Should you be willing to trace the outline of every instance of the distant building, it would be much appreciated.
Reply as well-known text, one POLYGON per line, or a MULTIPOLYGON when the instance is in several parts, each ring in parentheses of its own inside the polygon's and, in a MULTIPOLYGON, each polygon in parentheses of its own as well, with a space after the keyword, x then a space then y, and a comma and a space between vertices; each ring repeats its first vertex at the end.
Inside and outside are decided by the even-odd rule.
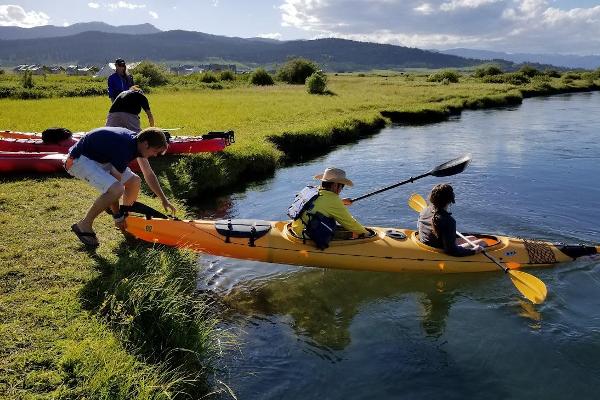
POLYGON ((65 72, 65 68, 64 68, 61 66, 45 66, 44 68, 48 73, 53 74, 59 74, 65 72))
POLYGON ((204 68, 200 66, 188 65, 180 65, 178 66, 172 67, 170 68, 170 72, 177 75, 189 75, 195 73, 204 72, 204 68))
POLYGON ((209 64, 206 69, 211 70, 209 71, 219 72, 227 70, 231 71, 235 74, 237 72, 237 68, 235 64, 209 64))
POLYGON ((199 73, 207 71, 215 72, 219 72, 227 70, 237 73, 237 69, 236 65, 232 64, 207 64, 203 65, 181 65, 170 68, 170 72, 177 75, 189 75, 195 73, 199 73))
MULTIPOLYGON (((116 71, 116 66, 115 68, 114 62, 110 62, 103 65, 99 70, 94 76, 95 77, 107 77, 111 75, 116 71)), ((141 63, 139 62, 131 62, 133 63, 128 63, 126 64, 127 68, 127 71, 131 72, 133 70, 141 63)))
POLYGON ((35 75, 41 75, 45 73, 45 72, 42 66, 37 64, 24 64, 18 66, 13 69, 14 72, 19 73, 23 73, 27 71, 28 71, 35 75))

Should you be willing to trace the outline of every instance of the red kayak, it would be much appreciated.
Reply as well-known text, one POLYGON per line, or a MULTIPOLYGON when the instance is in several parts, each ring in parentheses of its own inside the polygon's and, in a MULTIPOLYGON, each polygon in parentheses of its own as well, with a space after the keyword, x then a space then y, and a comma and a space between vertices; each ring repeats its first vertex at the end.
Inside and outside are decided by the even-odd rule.
POLYGON ((38 173, 54 173, 64 171, 63 164, 66 158, 65 154, 50 152, 4 152, 0 151, 0 173, 4 174, 9 173, 35 172, 38 173))
MULTIPOLYGON (((0 131, 0 151, 9 152, 56 152, 66 154, 71 146, 80 138, 74 134, 74 138, 65 140, 55 144, 44 143, 39 134, 8 131, 0 131)), ((234 142, 234 131, 225 131, 223 132, 211 132, 201 136, 179 137, 171 137, 167 154, 187 154, 203 152, 213 152, 220 151, 229 145, 234 142)))

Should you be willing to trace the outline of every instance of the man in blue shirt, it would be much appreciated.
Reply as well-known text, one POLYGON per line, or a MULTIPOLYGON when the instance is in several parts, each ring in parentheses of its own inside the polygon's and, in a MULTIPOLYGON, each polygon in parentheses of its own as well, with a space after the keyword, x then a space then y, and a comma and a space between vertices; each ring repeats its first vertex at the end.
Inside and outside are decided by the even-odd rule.
POLYGON ((115 98, 122 92, 129 89, 130 87, 134 85, 133 77, 129 74, 127 74, 125 61, 121 58, 115 59, 115 72, 109 76, 108 81, 108 95, 112 102, 114 102, 115 98))
POLYGON ((137 134, 124 128, 102 127, 91 131, 83 137, 70 149, 65 168, 70 175, 86 181, 99 190, 101 194, 95 201, 83 219, 71 226, 72 230, 85 245, 91 247, 96 247, 100 244, 92 227, 94 221, 101 212, 110 207, 117 227, 123 230, 125 226, 125 221, 119 210, 119 199, 123 196, 123 205, 132 205, 137 199, 140 190, 141 180, 128 166, 130 162, 136 159, 147 183, 150 188, 161 201, 166 211, 176 212, 175 208, 165 196, 158 180, 147 159, 162 154, 167 150, 168 143, 162 129, 150 127, 137 134))

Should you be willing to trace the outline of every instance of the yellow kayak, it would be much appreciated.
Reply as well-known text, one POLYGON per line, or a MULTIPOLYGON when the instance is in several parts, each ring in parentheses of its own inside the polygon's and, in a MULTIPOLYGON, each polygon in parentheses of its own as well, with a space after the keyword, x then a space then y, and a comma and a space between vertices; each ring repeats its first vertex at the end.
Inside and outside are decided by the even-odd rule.
MULTIPOLYGON (((219 256, 283 264, 328 268, 396 272, 430 272, 455 273, 497 271, 499 267, 482 254, 463 257, 453 257, 420 242, 416 231, 408 229, 369 227, 370 237, 355 239, 333 239, 329 248, 322 251, 315 248, 312 242, 295 236, 290 229, 291 221, 272 221, 237 219, 215 221, 209 220, 180 220, 168 218, 152 218, 129 215, 126 219, 127 231, 136 237, 149 242, 184 248, 219 256)), ((487 253, 504 263, 520 268, 545 267, 598 253, 600 246, 568 245, 496 235, 475 234, 488 242, 487 253)))

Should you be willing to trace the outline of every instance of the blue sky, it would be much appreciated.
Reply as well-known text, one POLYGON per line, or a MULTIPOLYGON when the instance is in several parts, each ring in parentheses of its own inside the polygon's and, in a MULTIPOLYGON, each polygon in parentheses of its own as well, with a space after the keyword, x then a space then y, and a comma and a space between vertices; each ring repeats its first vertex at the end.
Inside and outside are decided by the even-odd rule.
POLYGON ((445 48, 461 47, 513 52, 578 54, 600 54, 600 0, 252 0, 14 0, 0 4, 0 25, 28 27, 48 24, 61 26, 78 22, 101 21, 114 25, 150 23, 163 30, 180 29, 197 31, 220 35, 246 37, 262 36, 284 40, 336 37, 424 48, 445 48))

